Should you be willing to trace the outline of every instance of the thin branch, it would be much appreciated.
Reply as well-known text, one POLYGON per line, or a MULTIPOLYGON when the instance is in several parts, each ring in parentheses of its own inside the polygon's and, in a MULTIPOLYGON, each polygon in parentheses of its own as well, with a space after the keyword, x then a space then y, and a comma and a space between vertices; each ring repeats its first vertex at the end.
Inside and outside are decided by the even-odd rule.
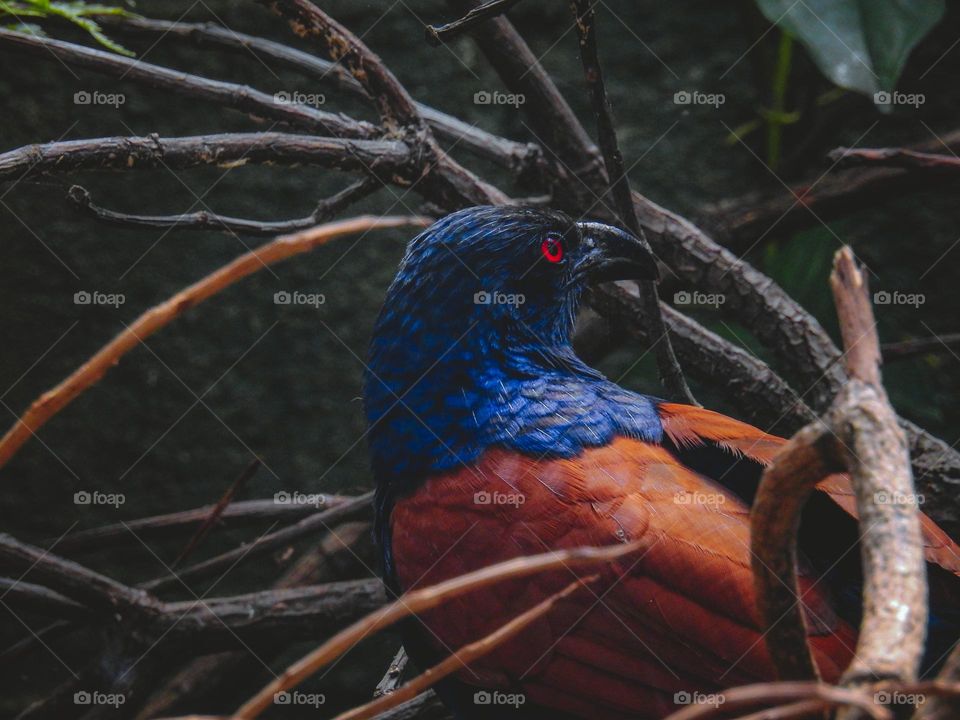
POLYGON ((168 138, 151 135, 144 137, 110 137, 56 142, 26 146, 0 154, 0 180, 20 180, 41 175, 67 174, 82 170, 128 170, 142 168, 168 168, 172 170, 205 166, 236 167, 255 164, 312 165, 363 173, 373 172, 382 182, 397 182, 397 175, 403 176, 412 158, 409 148, 401 142, 388 140, 349 140, 270 132, 266 133, 234 133, 168 138))
POLYGON ((236 567, 268 551, 295 541, 318 531, 328 529, 331 524, 351 520, 371 512, 371 502, 373 498, 373 492, 368 492, 334 508, 309 516, 290 526, 259 537, 253 542, 223 553, 214 557, 143 583, 139 587, 154 592, 158 590, 207 576, 219 570, 236 567))
POLYGON ((427 25, 425 29, 426 41, 433 46, 439 46, 479 25, 489 19, 508 12, 520 0, 491 0, 472 9, 462 17, 454 21, 439 26, 427 25))
POLYGON ((412 614, 422 613, 446 601, 490 584, 562 567, 588 566, 611 561, 641 549, 636 542, 617 546, 601 548, 581 548, 512 559, 424 588, 407 593, 381 610, 364 618, 330 638, 319 647, 296 662, 239 708, 233 716, 238 720, 251 720, 272 705, 275 693, 290 689, 334 660, 360 640, 393 624, 412 614))
POLYGON ((411 699, 429 688, 444 677, 468 667, 470 663, 484 656, 508 640, 514 637, 534 621, 543 616, 553 608, 555 604, 590 583, 592 578, 577 579, 562 590, 550 596, 526 611, 518 615, 491 633, 460 648, 445 659, 403 685, 390 695, 386 695, 336 716, 335 720, 368 720, 411 699))
POLYGON ((76 184, 70 188, 68 195, 78 209, 105 223, 123 226, 165 228, 196 230, 217 230, 254 236, 271 236, 308 229, 328 220, 350 205, 382 187, 380 181, 367 177, 346 187, 332 196, 322 199, 311 214, 302 218, 280 221, 261 221, 223 216, 205 210, 176 215, 152 216, 130 214, 109 210, 93 203, 88 190, 76 184))
MULTIPOLYGON (((629 230, 646 245, 646 238, 637 218, 624 162, 612 118, 612 110, 606 93, 597 46, 594 11, 590 0, 572 0, 571 5, 576 20, 583 67, 597 120, 599 142, 611 188, 620 218, 629 230)), ((654 338, 652 346, 657 362, 661 380, 668 394, 674 399, 694 405, 698 404, 690 391, 676 357, 661 314, 655 282, 651 281, 640 281, 640 296, 646 310, 644 317, 650 327, 650 335, 654 338)))
POLYGON ((209 79, 159 66, 141 60, 41 36, 0 29, 0 47, 48 61, 57 59, 67 66, 89 69, 114 78, 137 82, 173 93, 207 101, 261 118, 282 122, 314 133, 344 138, 372 138, 378 136, 379 130, 371 123, 356 121, 341 114, 328 113, 303 104, 278 102, 275 97, 247 86, 209 79))
POLYGON ((69 620, 88 619, 92 614, 86 606, 62 594, 43 586, 11 578, 0 577, 0 602, 6 608, 12 608, 17 612, 25 612, 69 620))
POLYGON ((842 167, 851 167, 867 165, 955 173, 960 172, 960 158, 951 155, 920 152, 904 148, 882 148, 876 149, 839 147, 833 150, 828 155, 831 160, 838 163, 842 167))
POLYGON ((917 506, 905 439, 882 386, 879 373, 880 351, 865 279, 848 247, 836 254, 831 282, 844 344, 848 381, 822 420, 809 425, 794 436, 763 475, 751 513, 751 540, 758 606, 765 625, 767 646, 780 679, 804 679, 816 676, 800 608, 795 551, 801 509, 816 484, 829 475, 847 469, 856 493, 857 511, 862 532, 861 553, 864 569, 863 618, 854 659, 842 678, 850 685, 878 678, 915 679, 923 651, 927 614, 925 560, 917 506), (883 498, 904 498, 900 502, 885 502, 883 498))
POLYGON ((413 216, 361 216, 325 225, 293 235, 283 236, 246 253, 145 312, 63 381, 39 397, 0 440, 0 467, 6 464, 21 446, 51 418, 104 375, 124 355, 180 315, 243 278, 273 264, 310 251, 338 237, 379 229, 426 225, 424 219, 413 216))

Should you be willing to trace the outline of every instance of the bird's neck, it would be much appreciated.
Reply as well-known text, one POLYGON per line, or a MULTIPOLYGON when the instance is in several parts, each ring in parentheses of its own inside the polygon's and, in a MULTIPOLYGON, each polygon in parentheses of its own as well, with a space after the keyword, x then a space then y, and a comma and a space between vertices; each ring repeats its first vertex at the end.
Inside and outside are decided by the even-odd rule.
POLYGON ((424 338, 419 342, 374 346, 366 386, 369 437, 375 475, 380 484, 390 484, 394 491, 404 492, 422 483, 429 475, 472 464, 490 447, 500 446, 536 457, 574 457, 587 447, 605 444, 617 433, 658 441, 662 432, 653 400, 621 389, 578 360, 569 344, 559 343, 552 347, 518 338, 508 345, 472 332, 461 338, 424 338))

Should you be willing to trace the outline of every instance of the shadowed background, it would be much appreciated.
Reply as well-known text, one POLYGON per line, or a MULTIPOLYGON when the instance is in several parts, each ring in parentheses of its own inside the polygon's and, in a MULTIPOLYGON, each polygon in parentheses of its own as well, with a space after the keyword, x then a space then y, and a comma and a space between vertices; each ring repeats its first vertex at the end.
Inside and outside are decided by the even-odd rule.
MULTIPOLYGON (((180 318, 123 359, 103 380, 56 417, 0 473, 3 489, 1 529, 33 542, 80 528, 213 503, 256 454, 264 465, 243 490, 243 498, 268 497, 279 491, 348 492, 370 487, 359 386, 371 325, 410 232, 377 232, 361 239, 345 238, 247 279, 180 318), (94 490, 125 495, 118 508, 76 505, 74 493, 94 490), (323 293, 320 307, 277 305, 275 292, 323 293)), ((731 130, 754 118, 764 102, 774 46, 759 39, 766 27, 751 3, 612 1, 598 8, 601 53, 632 185, 659 203, 690 218, 703 217, 709 204, 751 192, 782 191, 781 180, 815 179, 829 166, 824 154, 836 145, 885 146, 930 140, 955 128, 960 50, 944 55, 960 31, 956 8, 913 55, 899 86, 926 95, 925 104, 882 117, 867 99, 849 94, 807 114, 784 135, 784 164, 775 174, 763 164, 762 131, 731 143, 731 130), (724 94, 721 107, 676 105, 673 94, 685 89, 724 94)), ((317 168, 217 167, 186 171, 146 170, 127 173, 91 173, 0 187, 0 228, 6 261, 0 264, 0 410, 5 425, 144 310, 264 240, 225 233, 116 228, 77 215, 64 195, 73 182, 87 187, 97 203, 126 212, 161 214, 207 209, 231 215, 271 220, 307 215, 319 198, 343 188, 349 177, 317 168), (74 304, 77 291, 123 293, 126 302, 116 308, 74 304)), ((870 265, 873 289, 924 294, 922 306, 877 307, 882 342, 958 331, 956 184, 944 182, 939 188, 886 199, 876 207, 794 234, 770 230, 747 257, 782 285, 836 335, 827 280, 832 253, 843 241, 870 265)), ((43 61, 0 52, 4 121, 0 126, 0 151, 35 142, 112 135, 189 135, 270 128, 231 111, 43 61), (124 93, 120 108, 76 105, 73 94, 80 90, 124 93)), ((422 24, 453 17, 443 2, 362 3, 337 1, 322 5, 381 55, 416 99, 513 139, 531 137, 516 108, 475 104, 474 93, 503 89, 468 37, 434 49, 422 42, 422 24)), ((123 43, 151 62, 277 92, 325 93, 327 108, 373 120, 370 108, 251 54, 221 54, 172 39, 122 38, 123 43)), ((891 364, 884 373, 896 410, 952 444, 959 439, 960 357, 944 351, 891 364)), ((509 14, 589 129, 593 128, 568 9, 564 3, 526 2, 509 14)), ((136 8, 150 17, 212 22, 310 49, 267 10, 252 3, 163 1, 136 8)), ((131 583, 162 575, 182 541, 92 558, 90 565, 131 583)), ((659 394, 654 363, 629 342, 602 361, 602 370, 632 389, 659 394)), ((371 649, 360 677, 336 675, 343 705, 368 697, 395 646, 382 640, 371 649)), ((830 86, 798 49, 788 97, 797 106, 830 86)), ((352 211, 415 212, 421 199, 393 188, 381 190, 352 211)), ((216 595, 247 588, 253 578, 274 576, 282 558, 268 557, 223 578, 216 595)), ((715 331, 761 352, 747 332, 707 308, 692 312, 715 331)), ((227 530, 210 539, 204 552, 230 548, 250 535, 227 530)), ((720 404, 707 386, 691 383, 700 401, 736 416, 738 409, 720 404)), ((495 181, 503 175, 461 153, 460 157, 495 181)), ((84 36, 65 28, 55 36, 88 43, 84 36)))

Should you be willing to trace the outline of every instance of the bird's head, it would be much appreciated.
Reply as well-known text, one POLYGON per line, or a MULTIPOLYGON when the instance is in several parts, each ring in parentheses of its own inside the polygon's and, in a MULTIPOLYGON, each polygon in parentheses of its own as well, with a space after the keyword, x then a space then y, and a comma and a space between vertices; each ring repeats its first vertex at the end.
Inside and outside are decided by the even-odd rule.
POLYGON ((648 244, 629 233, 601 223, 576 221, 558 211, 512 207, 473 207, 448 215, 411 240, 374 330, 366 388, 367 412, 374 444, 386 434, 394 438, 387 444, 410 446, 410 434, 421 436, 428 445, 432 434, 452 448, 456 433, 477 435, 482 429, 492 394, 524 378, 537 378, 553 372, 600 376, 574 357, 570 344, 575 314, 586 283, 622 279, 655 279, 656 262, 648 244))

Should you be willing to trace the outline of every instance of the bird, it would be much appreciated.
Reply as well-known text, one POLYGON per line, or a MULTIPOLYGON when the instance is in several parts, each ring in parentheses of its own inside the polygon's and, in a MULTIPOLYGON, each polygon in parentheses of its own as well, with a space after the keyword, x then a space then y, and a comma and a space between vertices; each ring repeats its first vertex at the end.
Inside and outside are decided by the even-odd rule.
MULTIPOLYGON (((691 702, 722 702, 722 688, 776 679, 758 616, 751 567, 749 511, 761 474, 786 440, 718 412, 629 391, 580 360, 571 343, 578 308, 590 283, 657 279, 657 261, 646 241, 616 227, 540 207, 479 206, 445 215, 410 241, 373 329, 363 387, 375 496, 375 532, 388 588, 397 595, 516 557, 576 547, 636 543, 639 549, 599 571, 563 569, 484 586, 407 621, 403 642, 414 663, 427 668, 591 572, 598 575, 513 638, 437 685, 438 693, 457 718, 580 718, 610 720, 662 718, 691 702)), ((814 661, 823 680, 836 683, 854 655, 860 612, 860 572, 854 494, 848 477, 834 474, 820 483, 805 512, 800 534, 800 595, 814 661)), ((930 652, 942 656, 960 636, 958 576, 960 549, 931 519, 922 516, 925 551, 935 589, 930 652)))

